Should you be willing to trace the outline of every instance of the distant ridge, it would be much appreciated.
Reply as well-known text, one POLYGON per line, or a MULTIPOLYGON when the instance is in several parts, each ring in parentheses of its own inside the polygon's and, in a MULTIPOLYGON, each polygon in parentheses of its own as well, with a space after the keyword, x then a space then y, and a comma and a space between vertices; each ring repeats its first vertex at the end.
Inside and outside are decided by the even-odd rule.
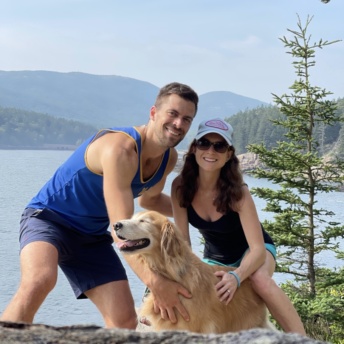
MULTIPOLYGON (((113 126, 123 126, 140 125, 148 122, 149 112, 160 88, 148 82, 126 77, 111 75, 96 75, 78 72, 63 73, 50 71, 0 71, 0 107, 9 107, 32 111, 91 124, 97 128, 101 128, 113 126)), ((246 110, 267 104, 261 101, 225 91, 215 91, 200 95, 199 109, 195 120, 187 136, 193 135, 200 121, 212 117, 226 118, 242 110, 246 110)), ((182 147, 188 144, 188 140, 184 140, 182 147)))
POLYGON ((14 107, 80 121, 95 125, 97 127, 120 125, 126 125, 134 118, 136 124, 146 123, 149 114, 149 110, 158 91, 158 87, 144 81, 118 76, 111 76, 95 75, 77 72, 63 73, 44 71, 28 71, 8 72, 0 71, 0 107, 14 107))
POLYGON ((225 91, 212 91, 204 94, 200 96, 201 107, 199 113, 201 116, 213 114, 210 116, 228 117, 240 111, 248 109, 257 107, 261 105, 267 105, 267 103, 251 98, 236 94, 231 92, 225 91))

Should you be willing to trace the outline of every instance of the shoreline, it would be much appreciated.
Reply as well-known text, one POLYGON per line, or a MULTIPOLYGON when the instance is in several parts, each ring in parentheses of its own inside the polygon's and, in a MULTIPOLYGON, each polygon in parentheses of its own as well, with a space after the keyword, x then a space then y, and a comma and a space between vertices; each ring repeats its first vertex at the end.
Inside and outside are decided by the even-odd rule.
MULTIPOLYGON (((41 146, 8 146, 0 145, 0 150, 37 150, 66 151, 74 151, 78 146, 74 145, 62 144, 45 144, 41 146)), ((240 163, 241 170, 243 173, 254 170, 256 168, 260 167, 260 163, 258 155, 253 153, 247 152, 249 153, 245 153, 237 155, 240 163)), ((183 158, 186 151, 184 150, 177 150, 178 154, 178 159, 176 165, 173 170, 174 172, 179 173, 181 169, 183 162, 183 158)), ((344 185, 337 187, 337 192, 344 192, 344 185)))
MULTIPOLYGON (((259 167, 259 159, 257 154, 251 153, 245 153, 237 156, 239 160, 242 172, 246 172, 252 170, 253 170, 258 167, 259 167)), ((179 172, 183 164, 183 158, 186 151, 178 151, 178 159, 175 168, 174 167, 174 172, 179 172)))

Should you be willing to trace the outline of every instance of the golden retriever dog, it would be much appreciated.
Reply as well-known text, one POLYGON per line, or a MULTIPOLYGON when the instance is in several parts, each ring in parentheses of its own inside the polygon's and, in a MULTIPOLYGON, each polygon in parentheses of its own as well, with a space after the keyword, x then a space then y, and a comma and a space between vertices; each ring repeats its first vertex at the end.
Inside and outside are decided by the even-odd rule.
POLYGON ((145 317, 151 322, 151 331, 172 330, 185 330, 200 333, 217 333, 234 332, 254 328, 262 328, 275 329, 269 321, 266 305, 254 291, 249 280, 245 280, 237 290, 229 305, 222 304, 216 294, 215 285, 218 279, 214 274, 215 271, 222 270, 229 271, 230 267, 214 266, 208 265, 195 255, 174 224, 161 214, 154 211, 144 211, 136 214, 130 219, 117 222, 114 226, 117 237, 122 241, 116 244, 122 254, 135 255, 142 265, 148 266, 152 271, 156 271, 163 276, 179 283, 189 290, 193 294, 191 299, 183 298, 182 302, 191 317, 187 323, 177 311, 177 320, 175 324, 161 318, 160 313, 156 314, 153 309, 153 293, 148 294, 138 312, 138 317, 145 317))

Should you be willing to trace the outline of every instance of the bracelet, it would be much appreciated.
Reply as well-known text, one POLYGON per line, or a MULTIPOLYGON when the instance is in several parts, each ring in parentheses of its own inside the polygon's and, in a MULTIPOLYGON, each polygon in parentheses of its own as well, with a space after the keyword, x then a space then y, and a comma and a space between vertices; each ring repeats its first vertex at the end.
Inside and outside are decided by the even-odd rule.
POLYGON ((233 275, 235 278, 237 282, 237 287, 239 288, 241 283, 240 278, 236 272, 234 271, 229 271, 228 274, 233 275))

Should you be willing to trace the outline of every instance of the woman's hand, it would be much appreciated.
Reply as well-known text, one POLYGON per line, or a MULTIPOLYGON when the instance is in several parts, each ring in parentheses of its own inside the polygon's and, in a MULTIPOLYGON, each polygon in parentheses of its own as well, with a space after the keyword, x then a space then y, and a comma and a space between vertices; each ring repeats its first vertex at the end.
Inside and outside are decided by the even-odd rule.
POLYGON ((221 279, 215 286, 218 298, 227 305, 229 304, 229 303, 232 299, 238 287, 238 283, 236 279, 233 275, 231 275, 224 271, 216 271, 214 275, 220 279, 221 279))

